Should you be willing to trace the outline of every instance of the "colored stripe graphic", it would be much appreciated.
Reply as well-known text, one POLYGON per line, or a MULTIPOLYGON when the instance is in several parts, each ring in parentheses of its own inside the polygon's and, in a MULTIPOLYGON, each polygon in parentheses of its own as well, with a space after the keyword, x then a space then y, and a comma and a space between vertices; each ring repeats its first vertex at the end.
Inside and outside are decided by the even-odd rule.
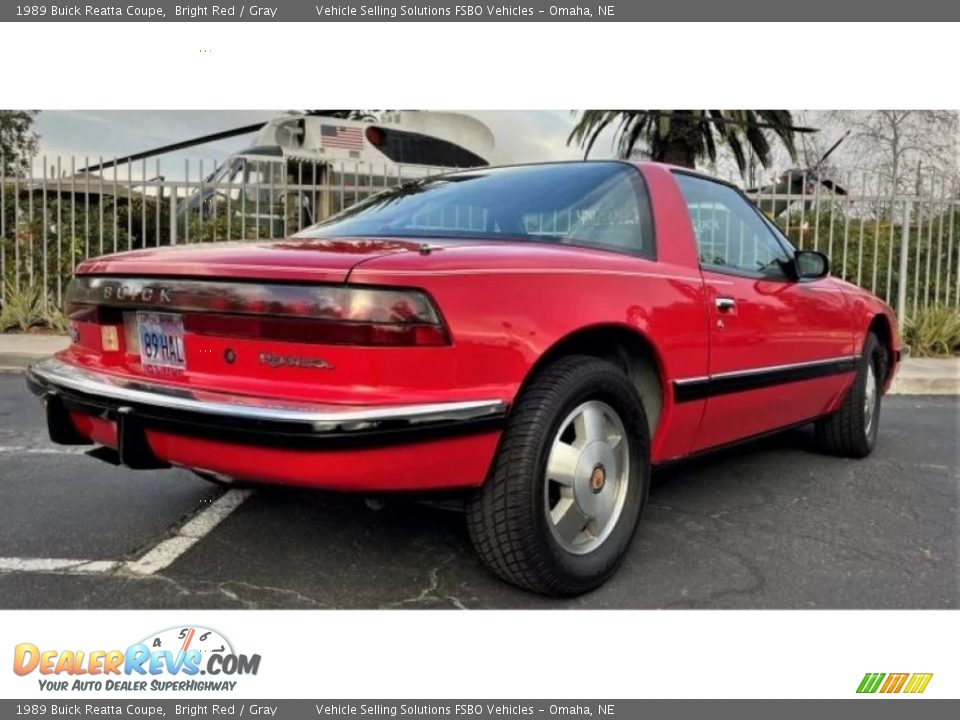
POLYGON ((915 673, 912 676, 904 691, 906 693, 923 693, 932 678, 933 673, 915 673))
POLYGON ((896 693, 900 692, 909 677, 909 673, 890 673, 880 689, 880 693, 896 693))
POLYGON ((885 673, 866 673, 857 690, 857 693, 872 693, 876 692, 885 676, 885 673))
POLYGON ((914 694, 923 693, 932 679, 933 673, 892 673, 888 674, 882 673, 871 673, 867 672, 864 676, 856 691, 859 694, 870 694, 879 692, 885 694, 909 693, 914 694))

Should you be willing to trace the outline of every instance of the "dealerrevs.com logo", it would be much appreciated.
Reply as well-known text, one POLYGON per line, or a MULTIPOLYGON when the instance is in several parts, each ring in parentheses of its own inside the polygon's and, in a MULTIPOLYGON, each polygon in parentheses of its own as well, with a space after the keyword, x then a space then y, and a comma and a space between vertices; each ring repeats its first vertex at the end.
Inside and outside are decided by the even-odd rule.
POLYGON ((14 650, 14 673, 24 677, 36 674, 41 691, 233 691, 237 685, 236 677, 257 675, 261 661, 260 654, 240 654, 235 651, 230 641, 213 629, 196 626, 170 628, 150 635, 124 649, 62 650, 41 648, 31 643, 19 643, 14 650))

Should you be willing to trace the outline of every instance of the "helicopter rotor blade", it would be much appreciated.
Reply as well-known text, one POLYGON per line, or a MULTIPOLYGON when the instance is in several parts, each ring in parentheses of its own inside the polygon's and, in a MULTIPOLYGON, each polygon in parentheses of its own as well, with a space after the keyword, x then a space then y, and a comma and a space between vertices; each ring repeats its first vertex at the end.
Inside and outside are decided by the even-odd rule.
POLYGON ((263 127, 267 123, 262 122, 218 132, 155 148, 83 168, 79 172, 88 173, 143 159, 216 141, 230 138, 255 132, 263 127))
POLYGON ((820 167, 826 160, 850 134, 849 128, 823 155, 814 167, 815 170, 820 167))

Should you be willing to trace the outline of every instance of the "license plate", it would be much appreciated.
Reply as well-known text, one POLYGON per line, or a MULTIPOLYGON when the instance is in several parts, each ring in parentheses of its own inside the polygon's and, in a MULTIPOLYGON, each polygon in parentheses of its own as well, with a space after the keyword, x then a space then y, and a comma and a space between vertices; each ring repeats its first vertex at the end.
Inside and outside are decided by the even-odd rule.
POLYGON ((182 315, 167 313, 137 312, 137 324, 141 363, 146 366, 155 366, 167 368, 182 369, 186 368, 184 342, 184 335, 182 315))

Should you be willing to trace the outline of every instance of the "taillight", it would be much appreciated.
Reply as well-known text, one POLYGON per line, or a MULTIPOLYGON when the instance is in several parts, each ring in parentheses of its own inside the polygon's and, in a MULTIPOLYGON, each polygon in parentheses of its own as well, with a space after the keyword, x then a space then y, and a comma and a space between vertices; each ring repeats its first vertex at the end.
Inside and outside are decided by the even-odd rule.
POLYGON ((397 346, 443 345, 449 343, 449 337, 438 312, 426 294, 416 289, 388 289, 325 285, 289 285, 181 280, 80 277, 71 282, 67 292, 68 314, 75 319, 125 321, 115 315, 121 310, 184 313, 184 329, 192 333, 310 343, 397 346))
POLYGON ((321 321, 263 316, 226 315, 215 313, 187 315, 184 320, 185 330, 196 334, 322 344, 404 346, 431 345, 445 345, 449 341, 442 326, 437 324, 321 321))

